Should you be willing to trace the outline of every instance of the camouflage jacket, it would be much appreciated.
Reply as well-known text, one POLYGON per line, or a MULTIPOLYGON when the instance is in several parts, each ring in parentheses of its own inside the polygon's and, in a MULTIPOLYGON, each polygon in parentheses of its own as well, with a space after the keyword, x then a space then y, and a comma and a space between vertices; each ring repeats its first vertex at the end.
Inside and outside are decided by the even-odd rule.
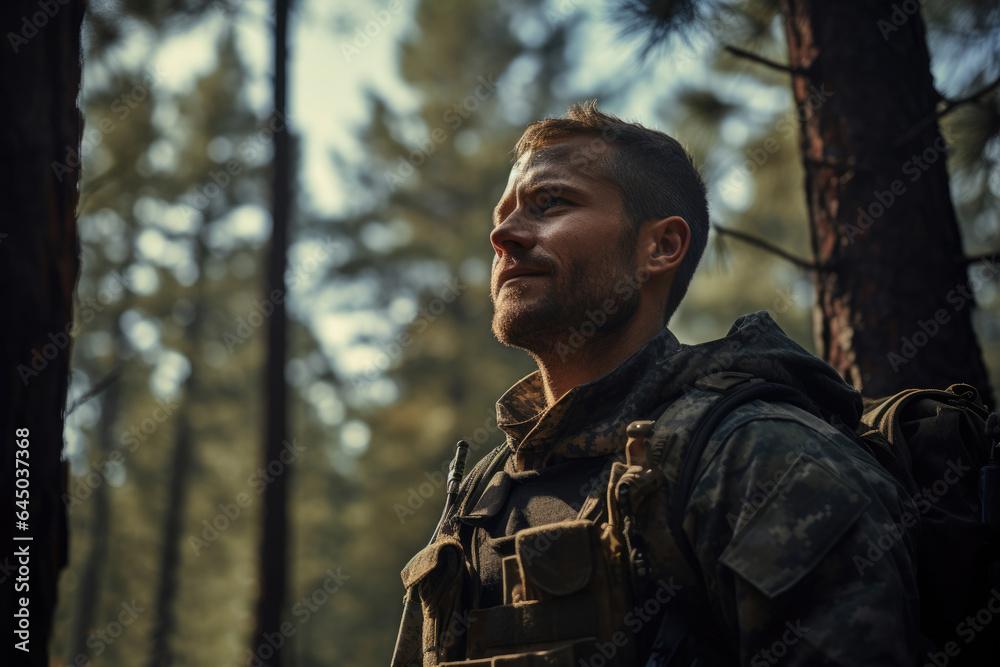
MULTIPOLYGON (((917 510, 907 494, 855 441, 824 420, 787 404, 755 401, 735 409, 715 431, 698 467, 684 526, 702 571, 696 576, 671 537, 666 520, 686 444, 666 437, 660 462, 667 483, 654 490, 635 511, 636 528, 646 541, 652 581, 701 592, 690 613, 700 618, 701 634, 727 647, 735 665, 912 665, 917 661, 918 611, 913 528, 904 527, 899 517, 917 510)), ((655 408, 678 397, 708 375, 722 371, 741 372, 801 389, 826 411, 853 429, 861 416, 862 398, 832 368, 791 341, 763 311, 740 318, 725 338, 693 346, 682 345, 666 328, 614 371, 587 384, 577 386, 546 409, 538 372, 521 380, 497 402, 498 423, 513 454, 508 463, 515 471, 539 469, 577 458, 620 455, 626 441, 625 429, 633 420, 648 419, 655 408)), ((420 610, 406 605, 394 665, 420 633, 420 610)), ((581 501, 602 491, 592 484, 580 489, 581 501)), ((691 419, 700 412, 692 405, 691 419)))

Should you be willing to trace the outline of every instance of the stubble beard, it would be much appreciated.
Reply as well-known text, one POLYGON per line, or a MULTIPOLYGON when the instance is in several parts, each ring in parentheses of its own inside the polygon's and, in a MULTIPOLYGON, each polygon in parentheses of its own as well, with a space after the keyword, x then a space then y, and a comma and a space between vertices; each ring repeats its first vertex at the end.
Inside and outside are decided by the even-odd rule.
POLYGON ((566 275, 556 276, 556 285, 540 287, 528 284, 518 284, 507 286, 500 307, 493 298, 494 313, 492 324, 493 333, 502 344, 524 350, 537 359, 557 358, 570 362, 598 341, 604 340, 631 320, 639 306, 639 291, 634 289, 635 271, 630 253, 634 244, 622 244, 614 256, 602 266, 584 266, 576 263, 566 275), (531 298, 524 298, 531 289, 543 292, 531 298), (576 344, 580 338, 574 338, 574 331, 583 336, 583 346, 576 344))

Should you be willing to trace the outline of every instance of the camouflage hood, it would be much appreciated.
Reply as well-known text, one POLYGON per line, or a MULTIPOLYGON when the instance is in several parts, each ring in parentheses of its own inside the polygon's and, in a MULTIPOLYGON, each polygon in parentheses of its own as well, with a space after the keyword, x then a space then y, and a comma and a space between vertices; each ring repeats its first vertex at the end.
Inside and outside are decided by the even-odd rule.
POLYGON ((834 369, 790 339, 763 310, 739 318, 724 338, 692 346, 682 345, 666 327, 615 370, 589 383, 575 387, 546 409, 540 374, 536 371, 513 386, 497 403, 498 426, 506 433, 508 445, 515 451, 514 461, 518 470, 540 468, 564 459, 605 455, 623 449, 627 425, 636 419, 647 419, 657 407, 677 397, 706 375, 723 371, 745 372, 767 380, 791 385, 805 393, 826 410, 836 415, 852 428, 858 424, 862 408, 861 395, 843 380, 834 369))

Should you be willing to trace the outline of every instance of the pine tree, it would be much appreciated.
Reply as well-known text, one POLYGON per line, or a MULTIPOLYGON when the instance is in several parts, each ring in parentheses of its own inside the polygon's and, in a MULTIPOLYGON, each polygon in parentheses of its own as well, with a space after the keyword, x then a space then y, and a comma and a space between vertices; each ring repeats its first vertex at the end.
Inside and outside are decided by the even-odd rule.
MULTIPOLYGON (((910 386, 946 386, 956 381, 970 382, 989 398, 991 389, 973 326, 974 290, 983 280, 965 272, 977 261, 966 257, 950 193, 945 159, 949 149, 937 121, 963 104, 975 103, 996 89, 996 84, 985 85, 961 100, 944 100, 933 86, 923 17, 916 2, 908 11, 891 2, 812 3, 808 2, 752 3, 746 5, 677 3, 624 2, 631 18, 629 30, 648 31, 651 45, 694 24, 710 24, 725 42, 719 45, 729 59, 743 60, 742 69, 772 77, 776 71, 790 80, 799 120, 812 257, 799 263, 812 273, 816 291, 815 336, 817 352, 867 395, 885 395, 910 386), (774 21, 780 21, 787 39, 775 56, 760 49, 761 44, 774 46, 767 37, 774 21)), ((984 24, 996 26, 995 9, 971 3, 963 9, 985 18, 984 24)))

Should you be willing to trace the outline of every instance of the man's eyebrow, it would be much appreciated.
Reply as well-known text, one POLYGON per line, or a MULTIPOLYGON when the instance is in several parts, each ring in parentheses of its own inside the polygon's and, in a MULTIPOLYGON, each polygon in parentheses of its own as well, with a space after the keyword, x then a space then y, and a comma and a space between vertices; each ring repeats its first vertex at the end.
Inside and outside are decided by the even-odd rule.
POLYGON ((528 185, 530 192, 537 192, 541 191, 549 194, 553 194, 557 196, 563 194, 581 196, 586 196, 588 193, 584 188, 576 186, 557 178, 547 179, 543 178, 528 185))
MULTIPOLYGON (((582 187, 572 185, 559 177, 542 175, 537 178, 532 178, 522 188, 531 193, 537 193, 541 192, 555 196, 565 196, 586 197, 589 193, 582 187)), ((506 200, 502 199, 493 210, 491 221, 493 227, 497 227, 500 212, 506 200)))

